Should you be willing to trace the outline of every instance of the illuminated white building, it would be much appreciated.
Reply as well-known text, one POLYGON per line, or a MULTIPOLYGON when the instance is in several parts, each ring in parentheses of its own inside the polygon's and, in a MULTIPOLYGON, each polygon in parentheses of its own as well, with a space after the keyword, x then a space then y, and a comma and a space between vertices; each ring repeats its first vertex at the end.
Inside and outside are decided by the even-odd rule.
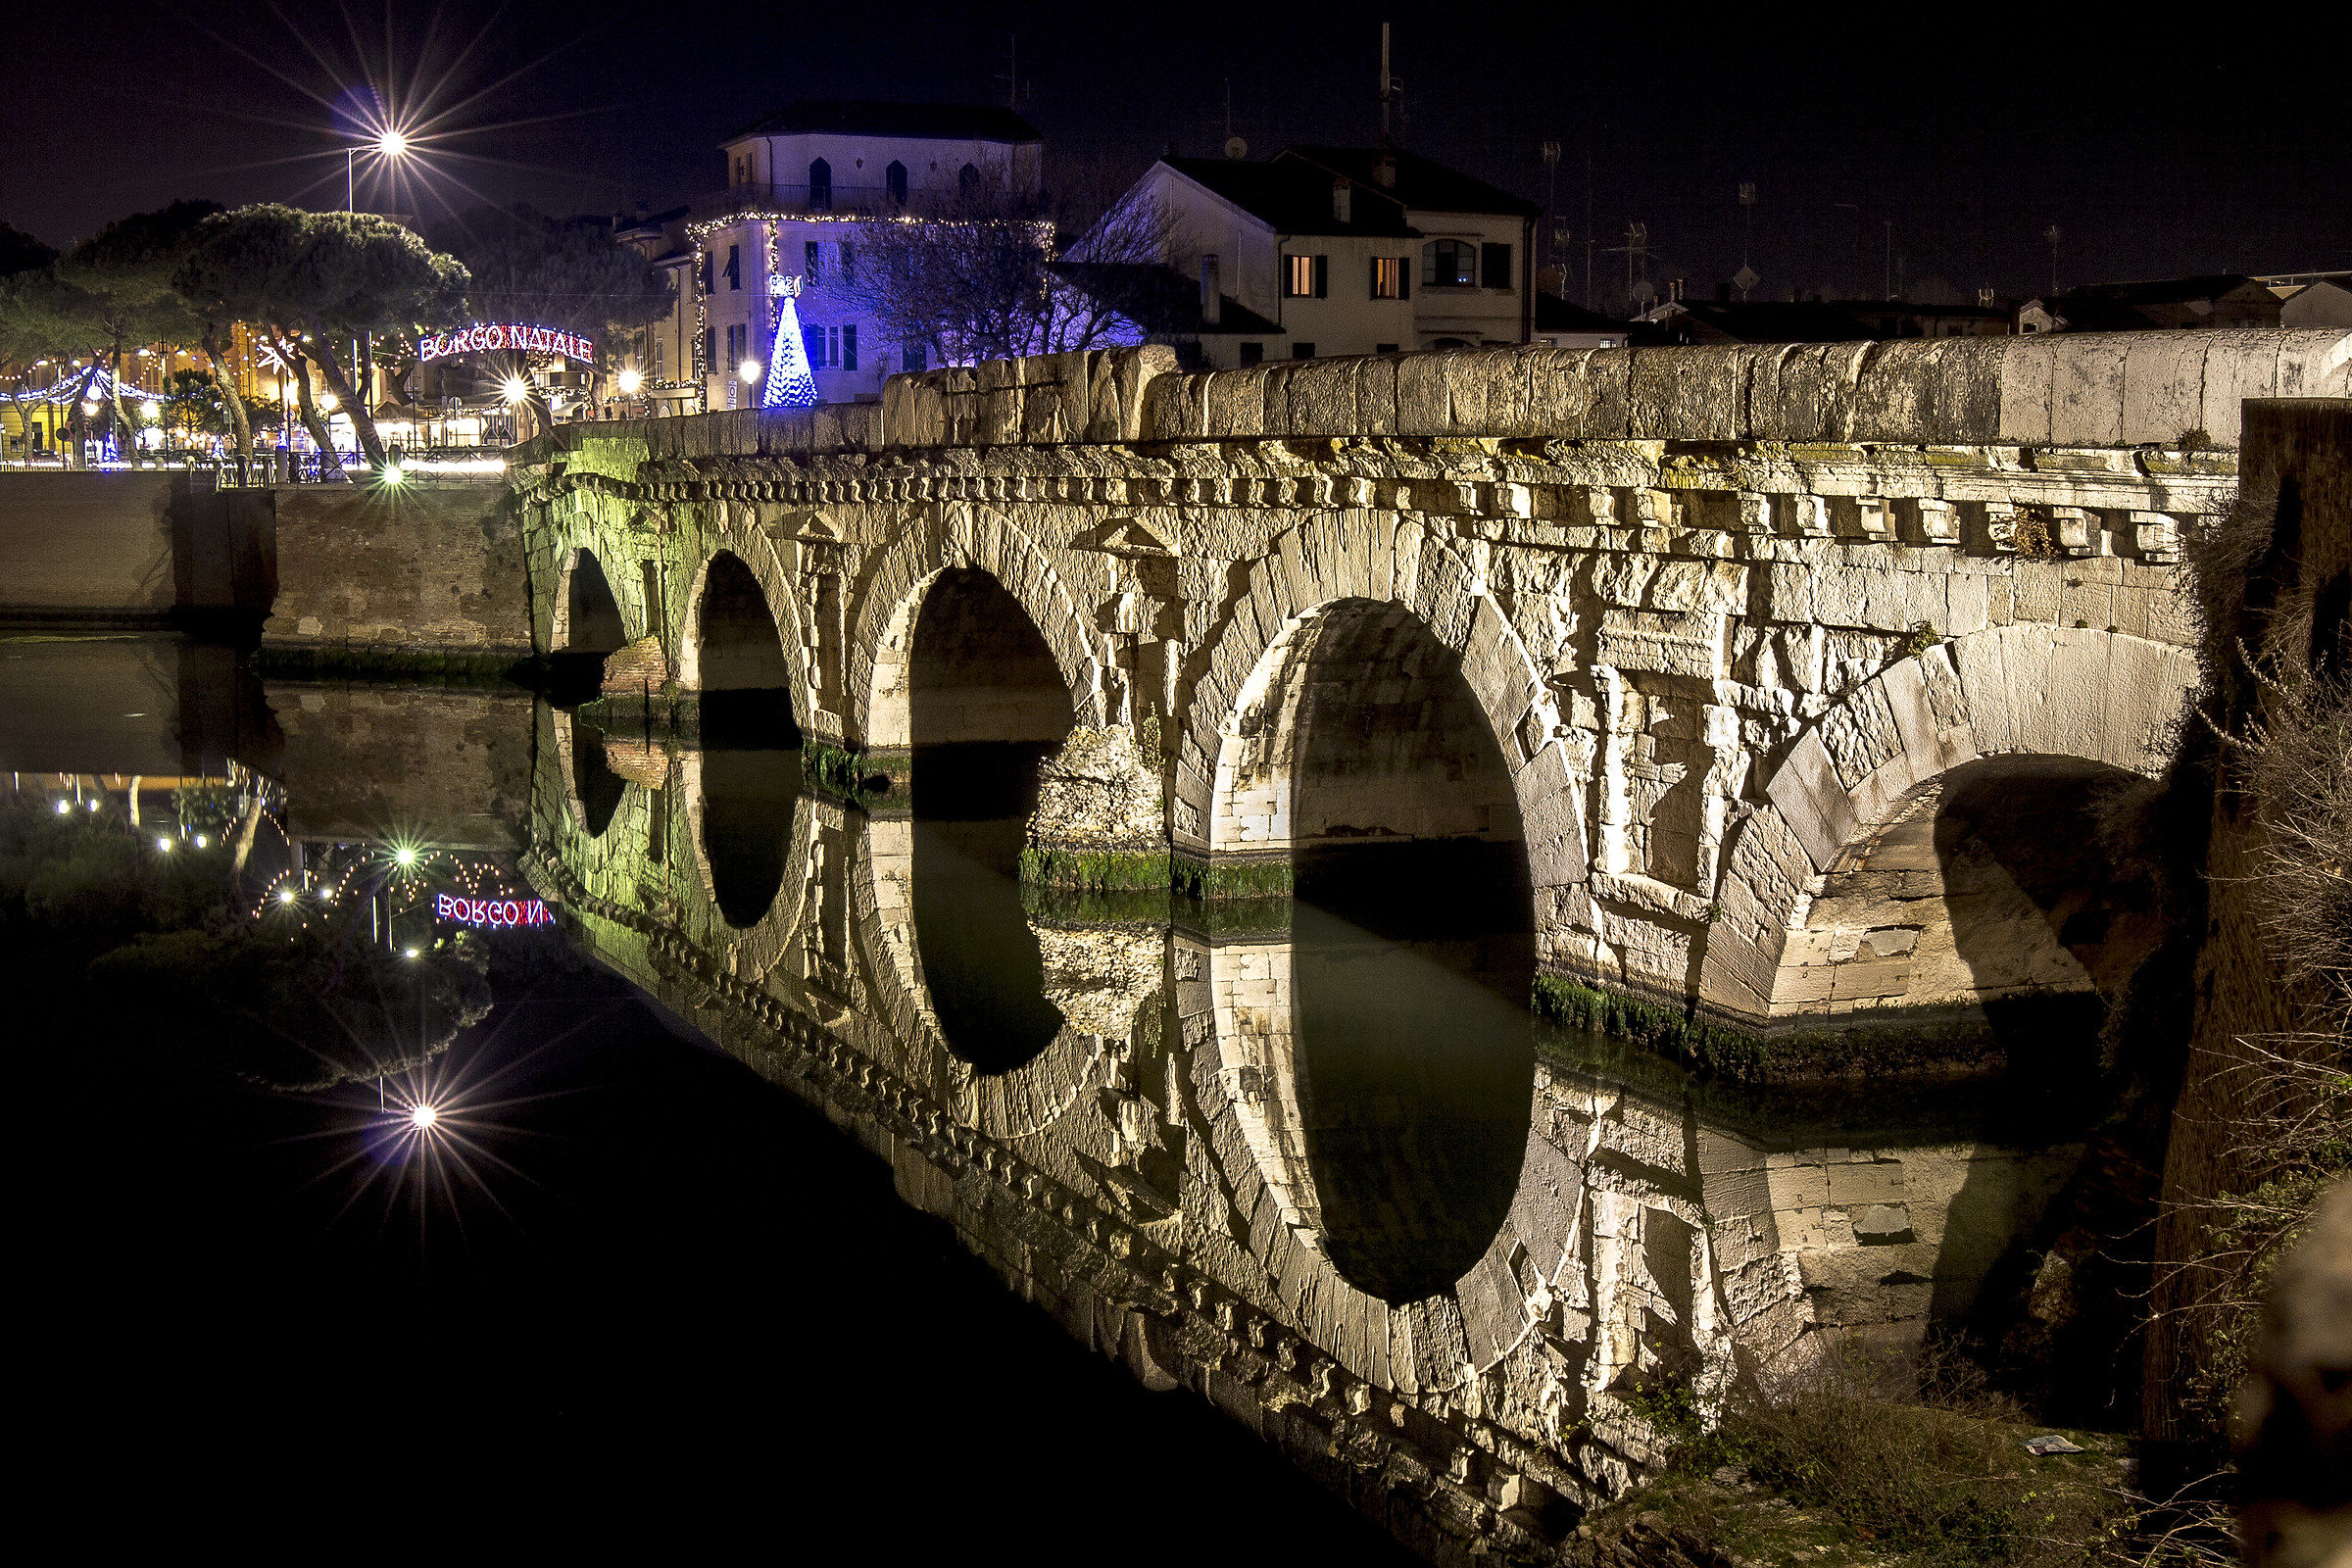
POLYGON ((800 101, 722 141, 729 183, 723 191, 621 230, 660 265, 674 269, 680 285, 672 317, 648 330, 646 385, 662 412, 755 406, 769 355, 777 310, 773 278, 804 278, 797 304, 811 371, 822 402, 876 399, 887 374, 921 367, 922 351, 883 340, 876 326, 840 289, 857 266, 859 227, 882 218, 915 221, 948 217, 982 199, 1038 197, 1042 137, 1017 114, 999 107, 800 101))

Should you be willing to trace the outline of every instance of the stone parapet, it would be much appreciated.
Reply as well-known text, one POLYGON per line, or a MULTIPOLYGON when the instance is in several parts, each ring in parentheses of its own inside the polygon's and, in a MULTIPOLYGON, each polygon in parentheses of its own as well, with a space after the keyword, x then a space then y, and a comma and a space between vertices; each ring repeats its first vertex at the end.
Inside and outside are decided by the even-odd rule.
POLYGON ((2243 399, 2339 394, 2352 361, 2352 337, 2331 329, 2047 335, 1874 343, 1571 350, 1536 347, 1330 359, 1209 372, 1181 372, 1167 348, 1093 350, 889 377, 879 401, 771 414, 757 410, 564 426, 514 451, 515 466, 532 468, 599 440, 635 440, 653 457, 879 455, 945 448, 1365 437, 2057 446, 2235 447, 2243 399))

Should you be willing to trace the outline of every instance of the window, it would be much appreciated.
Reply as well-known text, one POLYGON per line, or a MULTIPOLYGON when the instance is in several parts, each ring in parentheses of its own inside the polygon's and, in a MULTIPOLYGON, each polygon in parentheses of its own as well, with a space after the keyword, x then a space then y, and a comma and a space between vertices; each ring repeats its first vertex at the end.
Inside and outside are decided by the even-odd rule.
POLYGON ((895 160, 888 165, 885 173, 886 192, 890 201, 900 206, 906 205, 908 192, 908 173, 903 163, 895 160))
POLYGON ((831 211, 832 179, 829 163, 821 158, 811 162, 808 169, 808 204, 810 211, 831 211))
POLYGON ((710 374, 721 373, 717 349, 718 339, 716 326, 709 326, 705 328, 703 348, 705 373, 710 374))
POLYGON ((1509 244, 1488 242, 1481 245, 1481 280, 1484 287, 1497 289, 1512 288, 1512 248, 1509 244))
POLYGON ((1375 346, 1375 353, 1379 355, 1391 355, 1398 352, 1398 345, 1394 343, 1380 343, 1375 346))
POLYGON ((853 371, 858 368, 857 328, 854 323, 841 326, 841 368, 853 371))
POLYGON ((1376 257, 1371 260, 1370 298, 1375 299, 1409 299, 1409 274, 1405 258, 1376 257))
POLYGON ((844 241, 839 244, 841 280, 846 284, 854 284, 856 279, 855 251, 854 242, 844 241))
POLYGON ((707 296, 712 291, 713 281, 713 255, 706 250, 701 256, 699 268, 699 277, 701 292, 707 296))
POLYGON ((821 251, 820 242, 808 241, 804 244, 804 276, 808 283, 813 284, 819 281, 821 273, 821 251))
POLYGON ((923 371, 927 367, 927 351, 924 345, 916 344, 906 346, 902 354, 903 368, 907 371, 923 371))
POLYGON ((749 355, 749 328, 746 323, 727 326, 727 355, 720 369, 732 378, 749 355))
POLYGON ((1239 364, 1245 368, 1256 366, 1262 363, 1264 355, 1264 345, 1260 342, 1244 342, 1239 345, 1239 364))
POLYGON ((741 286, 740 245, 730 244, 724 273, 731 291, 739 291, 741 286))
POLYGON ((981 174, 975 165, 966 162, 959 170, 957 179, 959 197, 966 205, 978 200, 981 190, 981 174))
POLYGON ((1438 239, 1426 243, 1422 250, 1422 281, 1425 286, 1447 287, 1462 287, 1474 285, 1478 251, 1472 243, 1450 239, 1438 239))
POLYGON ((1285 293, 1288 298, 1323 298, 1328 296, 1328 256, 1295 254, 1288 257, 1286 263, 1285 293))
POLYGON ((1294 342, 1292 346, 1292 355, 1295 360, 1310 360, 1315 357, 1315 345, 1310 342, 1294 342))

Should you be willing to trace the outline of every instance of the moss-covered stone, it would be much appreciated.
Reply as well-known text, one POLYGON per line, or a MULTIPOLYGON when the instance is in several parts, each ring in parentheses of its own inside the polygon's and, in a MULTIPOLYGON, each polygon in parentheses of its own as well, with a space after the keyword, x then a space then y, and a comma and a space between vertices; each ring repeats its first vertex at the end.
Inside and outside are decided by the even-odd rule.
POLYGON ((1120 851, 1030 846, 1021 853, 1018 872, 1022 884, 1099 892, 1165 891, 1172 885, 1171 856, 1165 851, 1120 851))
POLYGON ((252 654, 255 673, 269 679, 472 686, 528 684, 534 662, 504 654, 467 654, 433 650, 333 645, 311 647, 265 646, 252 654))
POLYGON ((1171 865, 1171 881, 1177 892, 1191 898, 1205 901, 1288 898, 1294 893, 1295 869, 1290 859, 1236 860, 1176 857, 1171 865))

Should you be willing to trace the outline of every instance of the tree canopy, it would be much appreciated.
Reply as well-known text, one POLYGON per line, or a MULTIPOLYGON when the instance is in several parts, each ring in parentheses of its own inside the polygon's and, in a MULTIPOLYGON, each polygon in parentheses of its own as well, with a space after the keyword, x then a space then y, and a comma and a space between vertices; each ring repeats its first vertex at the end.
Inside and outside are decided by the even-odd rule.
POLYGON ((449 324, 463 315, 469 275, 458 260, 436 252, 412 230, 374 214, 316 213, 261 204, 208 218, 197 242, 172 273, 172 287, 207 321, 240 320, 261 328, 293 370, 305 421, 324 450, 329 444, 311 393, 310 369, 315 367, 349 413, 368 463, 379 469, 387 460, 368 409, 356 393, 339 352, 342 345, 366 335, 390 331, 410 336, 449 324))
POLYGON ((485 320, 519 320, 596 336, 629 330, 664 316, 673 302, 671 281, 632 247, 614 238, 609 226, 582 220, 559 221, 519 205, 510 210, 479 209, 436 235, 437 241, 466 265, 471 277, 469 299, 472 316, 485 320))

